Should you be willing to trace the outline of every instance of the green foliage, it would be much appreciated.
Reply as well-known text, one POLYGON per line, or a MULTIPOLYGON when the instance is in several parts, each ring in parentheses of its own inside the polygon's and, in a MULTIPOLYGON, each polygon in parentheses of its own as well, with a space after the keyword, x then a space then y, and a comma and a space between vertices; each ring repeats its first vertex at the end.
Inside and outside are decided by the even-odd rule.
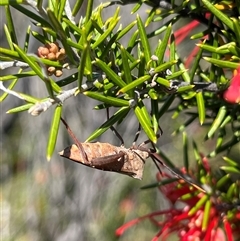
MULTIPOLYGON (((136 20, 125 27, 119 26, 120 21, 119 8, 106 20, 102 19, 102 14, 112 4, 106 3, 93 9, 93 1, 88 1, 86 16, 80 19, 78 23, 74 22, 73 18, 81 8, 83 1, 77 1, 71 13, 64 1, 51 1, 45 11, 42 5, 42 1, 38 1, 36 6, 32 2, 28 2, 36 11, 31 11, 16 2, 8 1, 0 3, 5 6, 7 19, 5 27, 5 32, 10 48, 0 48, 1 61, 23 61, 32 71, 27 71, 23 67, 18 73, 1 77, 1 81, 10 82, 9 89, 13 89, 16 83, 26 76, 33 76, 38 75, 45 83, 50 98, 55 100, 62 91, 62 87, 74 82, 78 87, 75 94, 83 94, 88 98, 96 99, 106 107, 112 107, 127 108, 128 114, 134 114, 148 137, 151 141, 156 142, 158 129, 156 124, 160 118, 169 108, 173 100, 170 96, 174 95, 174 99, 179 101, 179 105, 170 110, 175 111, 174 118, 185 110, 196 107, 198 111, 191 111, 190 117, 198 113, 200 125, 212 120, 214 121, 206 137, 211 138, 225 120, 221 113, 221 120, 219 117, 221 109, 225 109, 225 117, 230 115, 232 124, 237 116, 231 111, 232 106, 227 106, 217 94, 218 90, 223 88, 227 81, 222 68, 237 68, 239 55, 238 38, 239 22, 218 9, 208 1, 203 1, 204 7, 193 4, 188 10, 191 17, 204 20, 204 12, 211 11, 211 18, 216 17, 213 22, 208 24, 204 31, 193 35, 193 39, 202 38, 204 34, 208 34, 203 43, 199 44, 200 50, 192 64, 192 68, 189 72, 184 66, 182 57, 178 56, 178 50, 173 33, 172 26, 184 13, 187 2, 173 9, 160 11, 156 7, 152 1, 146 2, 154 6, 145 23, 138 14, 136 20), (44 44, 56 41, 65 49, 67 57, 63 62, 40 58, 28 53, 29 41, 35 38, 44 44), (27 25, 25 42, 22 47, 18 45, 18 41, 12 18, 10 5, 31 19, 39 31, 33 31, 27 25), (45 65, 63 69, 66 65, 72 68, 78 68, 77 72, 56 82, 46 74, 45 65), (214 82, 217 86, 215 92, 209 92, 202 89, 197 89, 194 83, 196 76, 204 76, 203 83, 214 82), (174 13, 178 15, 166 23, 163 28, 159 28, 153 32, 147 33, 145 26, 150 25, 152 21, 159 21, 174 13), (149 39, 164 32, 164 36, 155 49, 150 47, 149 39), (207 69, 203 71, 199 61, 203 58, 209 62, 207 69), (125 47, 120 40, 126 35, 130 37, 125 47), (171 84, 177 77, 178 81, 176 88, 171 84), (165 103, 159 111, 157 103, 165 103), (89 84, 89 88, 82 88, 85 83, 89 84), (218 28, 213 36, 213 27, 218 28), (169 50, 169 59, 164 57, 169 50), (224 58, 230 54, 230 61, 224 58), (224 42, 222 34, 228 40, 224 42), (145 106, 148 101, 151 108, 145 106), (132 34, 133 28, 138 29, 132 34), (204 57, 207 51, 209 57, 204 57), (171 73, 166 72, 170 67, 171 73)), ((31 107, 33 109, 36 102, 45 102, 47 97, 40 100, 24 93, 20 96, 28 103, 8 111, 8 113, 26 110, 31 107)), ((89 139, 96 138, 110 127, 108 122, 101 124, 108 127, 97 131, 89 139)), ((111 124, 121 121, 122 115, 116 115, 111 124)), ((57 131, 51 130, 51 138, 56 139, 57 131)), ((137 11, 142 3, 139 1, 132 11, 137 11)), ((55 148, 48 146, 48 150, 55 148)), ((218 146, 221 151, 226 150, 218 146)), ((67 68, 62 70, 67 73, 67 68)), ((184 128, 190 123, 185 123, 184 128)), ((56 130, 56 125, 51 126, 56 130)), ((64 112, 64 102, 62 104, 64 112)), ((225 124, 222 128, 226 128, 225 124)))
MULTIPOLYGON (((134 116, 135 121, 139 123, 150 141, 156 144, 160 128, 161 118, 168 112, 172 113, 172 123, 184 114, 185 119, 173 134, 183 133, 183 144, 184 166, 188 172, 189 168, 189 155, 188 136, 185 130, 193 123, 200 124, 199 130, 203 132, 204 140, 214 139, 213 151, 204 155, 210 157, 215 157, 220 153, 224 153, 222 157, 227 164, 219 168, 225 172, 217 179, 217 187, 221 187, 227 183, 229 188, 224 195, 228 201, 237 193, 237 185, 235 181, 230 184, 230 173, 239 174, 239 164, 227 156, 234 147, 239 146, 240 136, 240 98, 234 103, 228 102, 223 96, 225 90, 228 86, 234 69, 239 69, 240 51, 240 24, 239 20, 240 8, 238 1, 211 1, 207 0, 197 1, 171 1, 171 7, 159 8, 159 1, 114 1, 101 4, 94 9, 92 0, 87 2, 84 16, 77 19, 78 14, 82 11, 84 1, 80 0, 76 1, 71 9, 68 1, 48 1, 48 7, 43 7, 43 1, 0 1, 0 6, 5 7, 6 19, 4 30, 9 47, 0 47, 1 69, 12 68, 11 74, 0 75, 1 89, 5 92, 0 97, 1 102, 6 101, 6 97, 10 94, 22 100, 22 105, 10 109, 7 113, 14 113, 27 111, 36 117, 45 111, 52 112, 51 106, 56 105, 52 119, 47 147, 47 159, 50 159, 55 150, 61 115, 64 111, 66 99, 79 95, 99 101, 94 111, 110 108, 115 112, 105 123, 98 123, 99 128, 90 133, 86 141, 93 141, 114 125, 120 123, 129 115, 134 116), (194 55, 188 67, 185 60, 192 55, 191 51, 187 50, 188 57, 181 53, 175 27, 181 28, 181 20, 187 17, 202 24, 197 33, 191 33, 190 41, 199 40, 197 44, 198 50, 194 55), (16 84, 22 82, 24 77, 33 77, 38 76, 38 81, 44 83, 46 87, 46 93, 41 94, 45 97, 39 98, 29 93, 22 93, 15 91, 16 84), (133 21, 123 26, 121 21, 124 15, 118 6, 106 20, 103 16, 115 4, 124 5, 130 3, 135 3, 131 13, 137 13, 144 3, 150 6, 146 18, 137 14, 133 21), (29 52, 30 41, 36 41, 39 45, 35 48, 35 53, 39 52, 39 47, 57 42, 64 51, 64 59, 60 58, 56 59, 42 58, 38 55, 29 52), (30 19, 34 26, 26 26, 24 43, 20 44, 13 18, 12 9, 16 10, 30 19), (48 66, 65 73, 65 77, 49 77, 48 66), (159 39, 154 46, 151 41, 159 39), (15 66, 19 66, 19 70, 15 72, 15 66), (69 69, 73 70, 70 75, 69 69)), ((190 211, 191 215, 204 205, 205 211, 203 227, 206 228, 211 206, 209 196, 205 196, 190 211)), ((164 161, 169 167, 174 168, 169 158, 158 150, 164 161)), ((193 152, 198 162, 200 158, 199 152, 193 143, 193 152)), ((159 183, 147 187, 159 186, 159 183)))

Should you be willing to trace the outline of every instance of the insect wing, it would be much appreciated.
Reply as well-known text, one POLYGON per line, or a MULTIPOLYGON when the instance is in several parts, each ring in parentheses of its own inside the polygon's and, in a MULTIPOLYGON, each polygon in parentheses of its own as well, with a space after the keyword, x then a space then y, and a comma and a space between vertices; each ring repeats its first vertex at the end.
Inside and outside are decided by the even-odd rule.
MULTIPOLYGON (((83 158, 81 153, 77 146, 74 144, 70 146, 59 152, 60 157, 61 156, 67 158, 73 161, 84 165, 90 167, 105 171, 108 171, 115 172, 127 175, 137 179, 142 179, 143 173, 144 165, 143 161, 139 158, 140 159, 133 158, 135 159, 129 158, 129 157, 127 152, 120 151, 119 153, 94 158, 90 158, 91 155, 88 156, 88 162, 84 161, 84 158, 83 158), (136 169, 136 161, 138 165, 136 169)), ((113 145, 109 145, 110 147, 113 145)), ((85 144, 84 142, 83 145, 85 144)))

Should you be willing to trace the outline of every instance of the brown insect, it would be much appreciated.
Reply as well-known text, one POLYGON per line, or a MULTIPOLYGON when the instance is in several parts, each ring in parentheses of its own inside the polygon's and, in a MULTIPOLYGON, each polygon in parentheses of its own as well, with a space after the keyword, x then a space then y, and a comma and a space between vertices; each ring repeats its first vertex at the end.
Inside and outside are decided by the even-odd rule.
MULTIPOLYGON (((164 167, 178 179, 183 179, 187 183, 195 187, 203 192, 207 192, 202 188, 193 180, 189 177, 181 173, 178 169, 174 170, 166 165, 162 160, 161 162, 160 156, 156 153, 155 149, 148 149, 142 145, 149 142, 149 140, 138 146, 134 145, 130 148, 126 148, 123 146, 123 141, 117 131, 112 127, 111 128, 121 141, 122 145, 120 146, 115 146, 108 143, 103 143, 99 142, 93 143, 83 143, 79 142, 66 122, 61 117, 61 119, 70 135, 75 142, 76 143, 64 149, 63 151, 59 152, 60 156, 67 158, 73 161, 87 166, 105 171, 109 171, 124 174, 137 179, 142 179, 145 161, 149 156, 153 161, 161 174, 161 170, 157 163, 161 164, 164 167)), ((134 144, 138 137, 139 133, 135 136, 134 144)))
POLYGON ((108 143, 103 143, 98 142, 94 143, 81 143, 87 158, 85 160, 83 152, 79 151, 78 146, 74 144, 66 148, 58 154, 64 157, 87 166, 105 171, 109 171, 116 172, 130 176, 137 179, 142 179, 145 161, 149 157, 149 153, 144 151, 138 150, 134 150, 130 148, 128 149, 124 147, 120 146, 114 146, 108 143))
MULTIPOLYGON (((145 161, 150 155, 147 150, 141 150, 137 148, 125 148, 123 145, 119 146, 115 146, 108 143, 102 143, 98 142, 94 143, 80 143, 75 136, 65 121, 61 118, 62 121, 66 127, 70 135, 76 143, 66 148, 58 154, 64 157, 87 166, 105 171, 117 172, 138 179, 142 179, 145 161)), ((117 134, 118 138, 120 136, 117 134)))

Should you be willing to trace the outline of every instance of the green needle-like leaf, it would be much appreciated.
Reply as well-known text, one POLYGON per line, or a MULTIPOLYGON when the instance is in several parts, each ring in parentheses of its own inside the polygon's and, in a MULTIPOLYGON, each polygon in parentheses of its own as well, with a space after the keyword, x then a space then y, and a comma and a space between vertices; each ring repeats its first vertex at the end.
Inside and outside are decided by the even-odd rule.
POLYGON ((188 150, 188 142, 187 133, 185 132, 183 132, 183 153, 184 167, 185 167, 187 172, 188 172, 189 166, 188 150))
POLYGON ((117 106, 121 107, 125 106, 129 106, 129 101, 113 97, 109 96, 105 96, 99 93, 91 91, 87 91, 83 92, 83 94, 91 98, 95 99, 99 101, 110 105, 110 106, 114 106, 118 107, 117 106))
POLYGON ((219 131, 218 137, 217 137, 215 149, 218 150, 220 147, 221 149, 221 147, 223 143, 225 135, 226 137, 226 132, 224 128, 220 128, 219 131))
POLYGON ((153 20, 153 19, 157 12, 157 9, 155 8, 153 8, 149 14, 147 18, 145 23, 145 27, 147 27, 149 24, 150 26, 150 24, 153 20))
POLYGON ((192 207, 188 214, 191 216, 197 212, 200 208, 202 208, 203 205, 209 200, 209 196, 205 194, 206 195, 203 195, 199 201, 195 204, 196 205, 192 207))
POLYGON ((190 73, 190 83, 192 83, 196 74, 196 72, 199 67, 199 63, 202 58, 203 50, 204 49, 200 49, 197 54, 194 60, 194 62, 191 68, 190 73))
POLYGON ((148 91, 148 93, 149 97, 153 100, 157 100, 158 99, 158 95, 157 91, 152 88, 148 91))
POLYGON ((63 18, 62 20, 71 28, 73 28, 71 29, 77 33, 77 34, 82 35, 82 30, 74 24, 68 19, 64 17, 63 18))
POLYGON ((161 77, 159 77, 156 79, 157 80, 155 81, 161 85, 166 86, 164 87, 170 88, 170 83, 168 79, 165 79, 161 77))
POLYGON ((211 200, 207 200, 204 207, 203 217, 202 224, 202 230, 203 232, 207 230, 207 227, 210 221, 209 218, 211 214, 210 214, 212 203, 212 201, 211 200))
POLYGON ((153 70, 157 73, 158 73, 170 68, 171 66, 177 63, 177 60, 173 60, 173 61, 168 62, 160 65, 153 70))
POLYGON ((236 173, 240 174, 240 168, 237 168, 233 166, 223 166, 219 168, 222 170, 223 170, 228 173, 236 173))
POLYGON ((138 48, 139 52, 140 60, 138 68, 138 77, 140 77, 144 76, 146 72, 145 73, 146 61, 144 55, 144 53, 139 51, 141 50, 138 48))
POLYGON ((38 9, 42 9, 43 5, 43 0, 37 0, 37 7, 38 9))
POLYGON ((9 110, 5 113, 10 114, 26 111, 29 110, 33 105, 34 104, 30 103, 28 104, 27 104, 13 108, 9 110))
POLYGON ((149 75, 145 75, 133 81, 129 84, 125 86, 121 89, 119 90, 117 94, 124 93, 129 92, 127 91, 132 90, 136 87, 140 85, 146 81, 147 81, 152 77, 149 75))
POLYGON ((226 195, 228 199, 229 200, 233 200, 234 196, 236 195, 233 194, 238 193, 239 185, 238 187, 237 183, 232 183, 228 189, 227 191, 227 195, 226 195))
POLYGON ((89 20, 91 17, 93 10, 93 0, 88 0, 87 8, 86 12, 86 16, 85 19, 86 17, 86 22, 89 21, 89 20))
POLYGON ((34 12, 27 9, 22 6, 23 5, 17 4, 11 4, 13 7, 14 8, 18 10, 20 12, 29 17, 29 20, 30 18, 32 22, 35 21, 36 21, 36 22, 41 24, 41 26, 45 26, 50 27, 52 26, 50 25, 47 17, 46 15, 46 18, 42 18, 42 17, 34 13, 34 12))
POLYGON ((120 47, 122 59, 124 74, 125 82, 128 84, 132 82, 132 77, 130 68, 128 59, 127 54, 127 52, 125 48, 121 45, 120 47))
POLYGON ((26 0, 1 0, 0 2, 0 6, 8 5, 13 4, 21 4, 26 0))
POLYGON ((62 110, 62 106, 58 105, 55 110, 52 122, 50 131, 49 136, 47 147, 47 160, 49 161, 51 158, 55 148, 57 138, 59 127, 61 114, 62 110))
POLYGON ((96 62, 95 62, 98 66, 99 67, 104 71, 111 81, 115 83, 118 86, 122 88, 127 85, 126 84, 107 64, 106 63, 99 59, 96 59, 96 62))
POLYGON ((170 80, 171 79, 176 79, 183 75, 184 73, 188 71, 188 70, 185 69, 183 70, 176 71, 170 75, 168 75, 167 74, 166 79, 170 80))
POLYGON ((171 35, 172 31, 172 24, 170 24, 167 28, 165 32, 164 36, 161 42, 160 41, 156 50, 156 53, 155 53, 158 58, 158 63, 160 66, 163 62, 166 50, 168 45, 169 39, 171 35))
POLYGON ((85 142, 89 142, 95 139, 101 135, 117 122, 122 120, 128 113, 130 109, 129 107, 123 107, 117 111, 114 115, 103 124, 87 138, 85 142))
MULTIPOLYGON (((170 41, 170 49, 169 47, 170 53, 169 60, 171 61, 175 60, 176 49, 175 40, 174 34, 171 34, 170 41)), ((172 73, 173 71, 173 74, 176 70, 175 71, 175 67, 174 65, 170 67, 172 68, 170 69, 172 73)))
POLYGON ((216 186, 217 189, 221 189, 220 188, 225 186, 230 179, 231 175, 230 177, 230 174, 227 174, 225 175, 217 181, 216 186))
POLYGON ((23 99, 24 100, 27 102, 32 103, 36 103, 40 101, 41 101, 41 99, 28 95, 24 93, 18 93, 23 99))
POLYGON ((206 113, 204 101, 203 94, 201 91, 197 93, 196 96, 197 103, 199 116, 199 120, 201 125, 204 123, 205 119, 205 113, 206 113))
POLYGON ((112 31, 116 26, 120 19, 120 17, 118 17, 118 18, 112 21, 110 25, 104 33, 98 38, 94 44, 92 44, 91 48, 94 49, 98 47, 112 32, 112 31))
POLYGON ((207 138, 211 138, 214 134, 219 128, 219 127, 222 123, 222 122, 224 119, 226 115, 227 111, 226 106, 222 106, 219 110, 217 115, 213 123, 212 122, 212 127, 211 125, 209 132, 208 130, 207 138))
POLYGON ((215 16, 220 19, 222 23, 226 24, 233 32, 234 30, 234 26, 233 22, 229 17, 219 10, 211 3, 210 2, 209 0, 202 0, 202 2, 214 15, 215 16))
POLYGON ((142 5, 143 1, 138 1, 138 2, 133 8, 131 12, 132 14, 138 11, 139 9, 142 5))
POLYGON ((224 55, 230 53, 229 49, 219 49, 218 47, 210 46, 212 45, 202 44, 197 44, 198 47, 202 48, 202 49, 207 51, 210 52, 216 53, 224 55))
POLYGON ((14 24, 12 17, 11 11, 10 10, 10 6, 5 6, 6 14, 7 21, 7 25, 11 38, 11 42, 16 43, 14 44, 18 44, 17 37, 15 29, 14 24))
POLYGON ((143 129, 148 137, 152 142, 156 143, 157 139, 156 134, 154 133, 152 124, 148 113, 147 112, 146 108, 142 101, 139 101, 137 106, 134 109, 135 114, 137 118, 143 129))
POLYGON ((139 30, 136 30, 132 35, 129 40, 128 43, 128 45, 127 49, 129 52, 130 54, 131 52, 134 47, 138 42, 137 39, 139 34, 139 30))
POLYGON ((194 85, 185 85, 187 86, 182 86, 177 89, 177 93, 179 93, 183 92, 188 91, 188 92, 194 88, 194 85))
POLYGON ((234 31, 236 38, 239 44, 240 42, 240 28, 239 19, 233 18, 230 19, 233 21, 234 31))
POLYGON ((152 121, 153 125, 154 133, 158 133, 157 132, 159 128, 159 122, 158 124, 159 117, 159 113, 158 104, 159 104, 157 100, 152 99, 151 101, 152 117, 152 121))
POLYGON ((238 167, 240 168, 240 164, 233 160, 228 157, 223 157, 224 161, 226 161, 229 165, 233 166, 238 167))
POLYGON ((56 10, 58 10, 57 15, 58 13, 57 18, 59 22, 63 19, 62 18, 63 14, 66 3, 66 0, 63 0, 59 1, 58 9, 56 10))
POLYGON ((87 43, 86 45, 85 43, 84 48, 82 52, 80 64, 78 68, 78 82, 77 80, 78 85, 78 89, 81 90, 82 83, 84 75, 84 72, 87 55, 88 47, 87 43))
POLYGON ((76 0, 75 4, 72 11, 72 15, 75 17, 79 11, 84 1, 85 0, 76 0))
POLYGON ((45 77, 41 69, 37 63, 35 62, 28 56, 27 55, 18 45, 14 44, 14 47, 18 53, 22 58, 32 69, 40 78, 44 80, 45 78, 45 77))
POLYGON ((8 42, 9 46, 11 50, 14 50, 12 43, 12 40, 11 35, 8 29, 7 25, 4 24, 4 30, 6 38, 8 42))
POLYGON ((138 22, 136 20, 132 22, 128 25, 128 26, 121 30, 121 31, 117 36, 116 40, 118 40, 125 36, 136 24, 138 22))
POLYGON ((5 56, 9 57, 13 59, 20 60, 20 61, 22 60, 19 55, 17 51, 12 50, 4 48, 1 48, 0 46, 0 53, 4 55, 5 56))
POLYGON ((71 62, 75 64, 75 61, 73 52, 69 45, 67 41, 67 37, 65 32, 61 24, 56 17, 54 13, 51 9, 47 9, 47 13, 51 23, 53 26, 55 33, 57 33, 57 36, 60 38, 67 55, 68 55, 68 57, 71 61, 71 62))
POLYGON ((139 15, 137 15, 137 24, 139 32, 142 48, 144 55, 146 63, 148 63, 150 61, 151 57, 151 53, 149 41, 147 37, 146 30, 145 32, 145 27, 139 15))
POLYGON ((24 43, 24 52, 27 52, 28 50, 30 37, 31 29, 31 25, 29 25, 27 29, 24 43))

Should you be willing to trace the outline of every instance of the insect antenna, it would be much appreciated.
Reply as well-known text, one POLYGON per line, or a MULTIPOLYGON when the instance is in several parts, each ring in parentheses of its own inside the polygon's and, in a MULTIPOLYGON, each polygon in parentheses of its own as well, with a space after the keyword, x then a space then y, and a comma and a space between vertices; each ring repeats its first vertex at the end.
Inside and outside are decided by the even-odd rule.
MULTIPOLYGON (((159 166, 156 160, 154 160, 156 159, 151 156, 153 155, 150 155, 150 156, 158 170, 161 175, 162 173, 162 171, 159 166)), ((159 160, 158 162, 162 164, 159 160)))
POLYGON ((201 184, 198 183, 189 176, 181 173, 176 167, 174 170, 164 163, 160 158, 160 157, 156 151, 154 153, 153 151, 150 155, 155 164, 157 165, 157 161, 159 163, 165 168, 172 174, 177 178, 180 179, 184 180, 185 182, 191 185, 197 189, 202 192, 207 193, 207 192, 202 186, 201 188, 201 184))
POLYGON ((77 146, 79 150, 81 155, 82 155, 84 162, 88 163, 89 162, 88 159, 86 152, 85 152, 83 147, 81 143, 74 134, 73 132, 68 125, 65 120, 62 117, 60 118, 62 122, 65 126, 69 134, 77 146))
MULTIPOLYGON (((162 174, 162 172, 158 164, 158 163, 168 170, 171 174, 173 174, 176 178, 184 180, 187 183, 193 186, 197 189, 205 193, 206 193, 206 190, 200 186, 202 185, 193 180, 190 176, 182 174, 177 168, 173 169, 164 163, 160 158, 159 154, 158 154, 154 144, 152 141, 148 140, 146 140, 138 146, 134 148, 144 151, 146 151, 150 154, 149 155, 153 161, 157 168, 160 173, 162 174), (143 146, 149 143, 151 143, 152 147, 153 148, 147 148, 143 146)), ((161 131, 160 134, 157 135, 157 138, 159 138, 161 134, 162 136, 162 131, 160 127, 159 127, 161 131)))

